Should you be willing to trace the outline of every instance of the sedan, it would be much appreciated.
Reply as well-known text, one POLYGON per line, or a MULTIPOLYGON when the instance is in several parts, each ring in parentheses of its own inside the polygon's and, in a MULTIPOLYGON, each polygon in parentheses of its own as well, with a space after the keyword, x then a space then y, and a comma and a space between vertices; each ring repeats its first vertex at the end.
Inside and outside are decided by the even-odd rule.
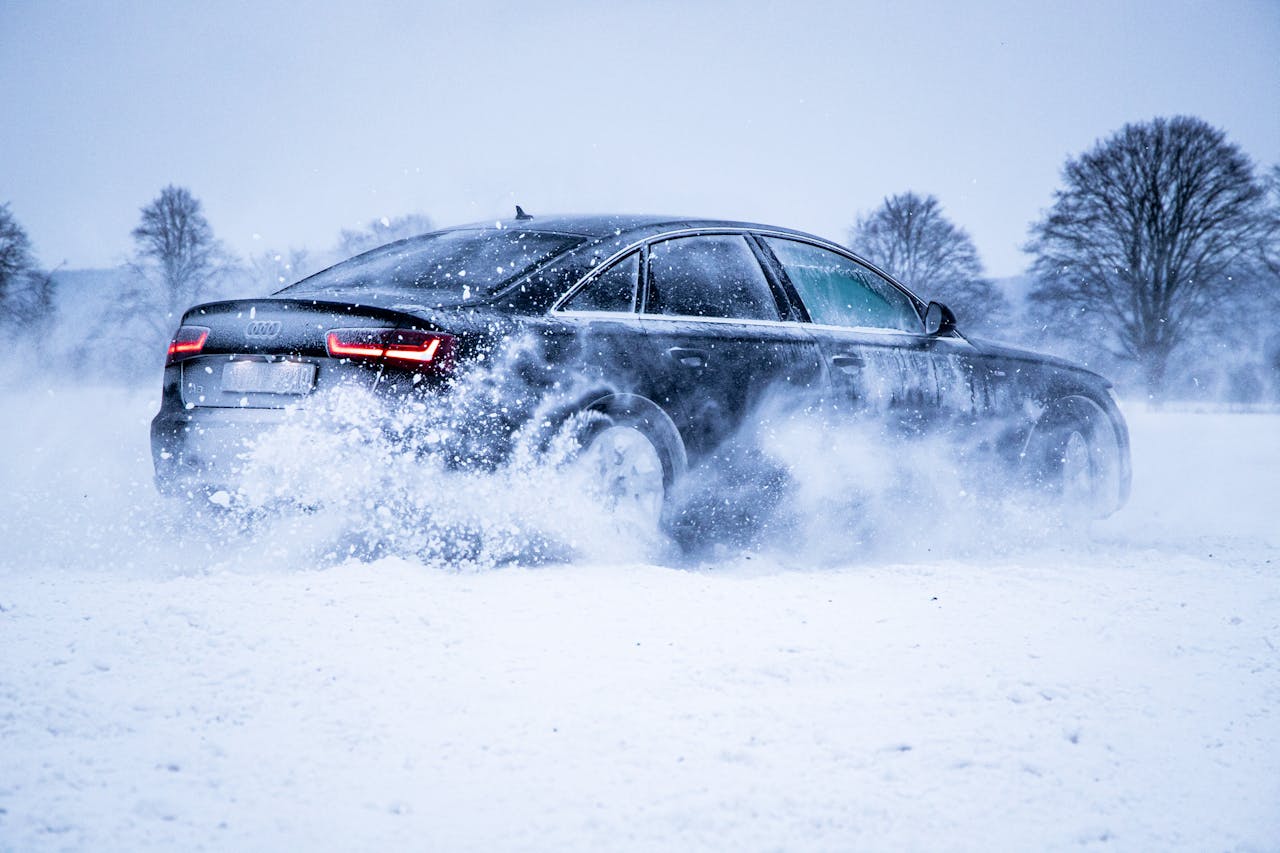
POLYGON ((945 305, 925 301, 845 247, 796 230, 742 222, 646 216, 526 216, 450 228, 385 245, 310 276, 266 298, 206 303, 187 310, 168 348, 161 407, 150 428, 157 482, 162 492, 189 496, 234 489, 245 447, 308 399, 331 389, 356 386, 387 400, 429 400, 433 411, 453 406, 470 426, 450 457, 456 465, 493 465, 510 453, 514 436, 572 434, 577 457, 588 462, 605 499, 664 520, 690 471, 715 469, 744 432, 779 409, 814 416, 838 435, 852 424, 880 423, 897 439, 944 435, 967 465, 993 466, 1040 495, 1100 518, 1125 503, 1130 479, 1128 432, 1105 379, 1070 362, 966 337, 945 305), (497 393, 463 400, 459 391, 478 370, 506 381, 497 393))

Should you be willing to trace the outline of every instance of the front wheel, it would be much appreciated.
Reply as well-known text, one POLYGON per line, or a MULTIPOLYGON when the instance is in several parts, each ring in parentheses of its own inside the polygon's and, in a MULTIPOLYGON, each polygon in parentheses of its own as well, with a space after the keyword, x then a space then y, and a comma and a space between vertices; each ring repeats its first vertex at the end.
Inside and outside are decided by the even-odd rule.
POLYGON ((1120 449, 1114 431, 1105 413, 1094 403, 1084 398, 1074 397, 1057 403, 1038 423, 1027 446, 1026 457, 1027 468, 1036 489, 1064 514, 1079 519, 1104 518, 1119 506, 1120 449))
POLYGON ((1069 507, 1089 507, 1094 503, 1098 480, 1097 462, 1093 457, 1089 441, 1083 428, 1073 427, 1067 431, 1054 462, 1058 468, 1057 475, 1062 502, 1069 507))

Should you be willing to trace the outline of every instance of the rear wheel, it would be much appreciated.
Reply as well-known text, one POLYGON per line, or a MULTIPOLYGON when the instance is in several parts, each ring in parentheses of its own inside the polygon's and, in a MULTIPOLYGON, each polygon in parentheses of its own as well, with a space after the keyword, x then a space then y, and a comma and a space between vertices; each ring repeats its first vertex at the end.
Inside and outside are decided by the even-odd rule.
POLYGON ((607 511, 624 524, 650 534, 664 529, 669 501, 675 484, 686 469, 687 459, 679 433, 665 412, 649 401, 629 394, 598 401, 579 415, 575 464, 585 477, 584 487, 607 511))
POLYGON ((658 529, 666 496, 663 462, 657 447, 643 431, 633 424, 611 422, 595 429, 581 451, 580 462, 589 477, 590 486, 607 510, 649 529, 658 529))

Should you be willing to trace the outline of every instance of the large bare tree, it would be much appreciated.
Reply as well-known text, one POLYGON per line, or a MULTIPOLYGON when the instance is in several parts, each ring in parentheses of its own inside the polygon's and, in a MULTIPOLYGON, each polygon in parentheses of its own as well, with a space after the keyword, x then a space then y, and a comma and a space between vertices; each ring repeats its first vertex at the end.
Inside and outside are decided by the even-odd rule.
POLYGON ((28 271, 34 266, 29 237, 9 208, 9 203, 0 204, 0 295, 16 277, 28 271))
POLYGON ((140 224, 131 232, 135 243, 135 264, 159 291, 159 302, 168 320, 174 320, 193 303, 197 302, 224 265, 224 257, 220 244, 213 237, 212 229, 202 211, 201 203, 186 188, 169 185, 162 190, 157 198, 141 209, 140 224))
POLYGON ((1264 180, 1267 196, 1267 207, 1264 215, 1267 219, 1267 226, 1260 240, 1260 259, 1263 272, 1269 276, 1270 282, 1276 291, 1275 297, 1280 300, 1280 164, 1275 164, 1264 180))
POLYGON ((1031 228, 1032 238, 1026 249, 1034 254, 1032 299, 1066 327, 1082 330, 1095 346, 1138 366, 1149 394, 1158 398, 1164 391, 1170 356, 1195 330, 1230 309, 1257 258, 1256 249, 1269 227, 1263 202, 1264 192, 1249 158, 1220 131, 1195 117, 1174 117, 1127 125, 1086 153, 1067 161, 1052 207, 1031 228))
POLYGON ((114 339, 127 338, 132 346, 117 349, 111 363, 117 372, 138 375, 155 367, 183 313, 194 303, 219 295, 217 291, 235 282, 232 276, 236 270, 231 257, 215 238, 199 202, 187 188, 170 185, 163 188, 158 196, 140 210, 139 224, 131 231, 135 246, 120 294, 102 317, 103 328, 110 328, 114 339))
POLYGON ((960 320, 971 328, 994 329, 1008 321, 1009 303, 985 276, 976 248, 965 230, 953 224, 944 214, 937 197, 907 192, 886 198, 879 208, 859 218, 849 235, 851 247, 923 297, 944 302, 956 312, 960 320))
POLYGON ((5 203, 0 206, 0 322, 30 324, 50 320, 53 309, 53 286, 51 274, 38 270, 27 233, 5 203))

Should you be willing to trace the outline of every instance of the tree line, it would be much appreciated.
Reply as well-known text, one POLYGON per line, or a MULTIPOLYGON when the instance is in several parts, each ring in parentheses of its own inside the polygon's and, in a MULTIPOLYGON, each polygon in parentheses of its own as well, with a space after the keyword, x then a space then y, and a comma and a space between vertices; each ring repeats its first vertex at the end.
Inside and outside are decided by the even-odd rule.
POLYGON ((859 219, 850 234, 850 246, 924 296, 950 304, 966 329, 1060 350, 1144 390, 1152 400, 1189 392, 1202 381, 1224 383, 1221 394, 1243 401, 1261 399, 1270 383, 1272 397, 1280 399, 1280 232, 1280 165, 1263 172, 1221 131, 1192 116, 1129 124, 1065 164, 1051 207, 1030 225, 1025 251, 1031 256, 1030 284, 1021 316, 1014 316, 1009 300, 986 279, 971 238, 944 216, 937 198, 908 192, 885 199, 881 207, 859 219))
MULTIPOLYGON (((99 305, 88 325, 77 330, 89 351, 97 338, 109 338, 112 343, 108 374, 124 377, 140 375, 154 368, 183 313, 193 304, 214 299, 259 296, 270 293, 342 259, 392 241, 430 231, 434 225, 420 213, 373 220, 363 228, 341 229, 334 247, 318 254, 304 249, 264 250, 246 259, 238 258, 217 239, 199 201, 188 188, 170 184, 140 210, 139 222, 132 231, 133 251, 126 262, 110 276, 111 294, 99 294, 99 305)), ((7 205, 0 205, 0 326, 14 342, 20 337, 41 338, 55 319, 57 274, 37 268, 29 239, 7 205)))
MULTIPOLYGON (((1263 172, 1221 131, 1192 116, 1129 124, 1066 163, 1050 207, 1028 227, 1029 288, 1014 301, 987 276, 969 233, 948 219, 938 198, 909 190, 885 199, 879 207, 856 218, 847 240, 852 249, 926 298, 945 302, 958 314, 961 331, 1058 350, 1146 392, 1153 399, 1185 393, 1198 382, 1226 383, 1228 396, 1257 399, 1270 390, 1280 400, 1280 334, 1273 319, 1280 311, 1280 165, 1263 172)), ((198 200, 187 188, 170 185, 141 210, 123 287, 102 319, 116 333, 158 353, 187 306, 212 297, 269 293, 337 260, 432 228, 430 220, 418 214, 370 222, 366 228, 341 231, 334 249, 317 257, 305 249, 267 250, 240 262, 216 239, 198 200)), ((32 329, 51 321, 56 276, 36 266, 28 237, 6 204, 0 206, 0 325, 32 329)))

